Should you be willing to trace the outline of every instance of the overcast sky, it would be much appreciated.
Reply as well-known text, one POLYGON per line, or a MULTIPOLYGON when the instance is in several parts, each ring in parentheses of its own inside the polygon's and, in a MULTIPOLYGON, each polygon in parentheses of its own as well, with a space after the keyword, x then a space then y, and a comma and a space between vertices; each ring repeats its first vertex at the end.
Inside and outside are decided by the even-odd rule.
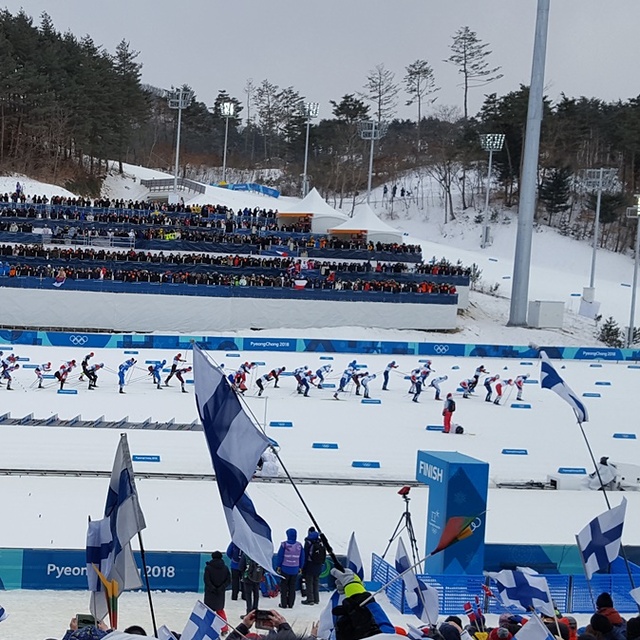
MULTIPOLYGON (((143 82, 165 88, 186 83, 195 89, 198 99, 210 105, 221 88, 244 102, 244 87, 248 77, 258 83, 265 79, 282 87, 292 86, 309 100, 320 102, 320 117, 331 116, 329 101, 361 90, 368 71, 381 62, 401 80, 406 66, 417 59, 427 59, 434 68, 437 83, 441 88, 436 105, 462 105, 462 93, 455 67, 442 61, 450 55, 451 38, 458 28, 467 25, 493 50, 489 63, 502 66, 503 78, 487 87, 474 89, 470 95, 470 113, 477 113, 487 92, 503 94, 529 82, 537 0, 318 0, 226 0, 111 0, 98 2, 94 0, 0 0, 13 14, 22 7, 38 23, 41 12, 48 11, 58 31, 70 30, 79 37, 88 34, 111 53, 123 37, 141 54, 143 82)), ((636 0, 551 0, 550 22, 546 72, 547 95, 554 101, 563 92, 568 95, 598 97, 608 101, 640 95, 640 2, 636 0)), ((404 94, 399 101, 399 115, 415 118, 414 108, 404 107, 404 94)))

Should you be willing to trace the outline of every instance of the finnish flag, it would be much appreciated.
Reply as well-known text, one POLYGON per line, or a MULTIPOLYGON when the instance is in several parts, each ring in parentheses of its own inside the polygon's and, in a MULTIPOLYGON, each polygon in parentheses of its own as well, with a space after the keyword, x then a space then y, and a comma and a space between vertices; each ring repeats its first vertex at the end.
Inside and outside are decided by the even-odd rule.
POLYGON ((583 423, 588 421, 588 414, 585 405, 581 402, 573 391, 560 376, 551 363, 547 355, 544 351, 540 351, 541 365, 541 380, 540 378, 541 387, 552 390, 570 405, 574 412, 579 423, 583 423))
POLYGON ((496 582, 499 596, 503 604, 507 607, 513 607, 520 611, 539 611, 546 615, 551 616, 555 615, 553 604, 546 579, 529 568, 520 568, 516 570, 503 570, 499 572, 489 572, 485 574, 496 582))
POLYGON ((416 617, 431 626, 437 622, 439 611, 439 602, 437 590, 418 579, 411 567, 412 564, 407 555, 406 549, 401 538, 399 537, 395 561, 395 567, 399 574, 403 574, 402 577, 405 587, 405 598, 409 607, 416 617))
POLYGON ((599 515, 581 530, 575 537, 582 556, 586 576, 589 581, 596 571, 606 569, 611 562, 618 556, 620 547, 627 502, 623 497, 621 504, 599 515))
POLYGON ((236 393, 231 387, 222 370, 211 362, 200 348, 194 345, 193 365, 196 401, 213 465, 225 516, 232 540, 243 552, 268 571, 272 571, 273 547, 270 528, 266 521, 258 515, 246 489, 255 472, 261 455, 270 445, 269 439, 259 431, 242 407, 236 393))
POLYGON ((197 601, 181 635, 181 640, 217 640, 221 635, 221 631, 227 624, 224 620, 201 602, 197 601))

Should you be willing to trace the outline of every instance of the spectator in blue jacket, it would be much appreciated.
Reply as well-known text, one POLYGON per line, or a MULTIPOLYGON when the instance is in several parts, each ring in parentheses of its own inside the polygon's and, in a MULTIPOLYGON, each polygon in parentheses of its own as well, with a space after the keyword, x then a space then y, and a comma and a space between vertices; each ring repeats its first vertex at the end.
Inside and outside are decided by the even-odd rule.
POLYGON ((305 585, 306 600, 301 601, 304 605, 309 605, 319 604, 319 577, 324 567, 326 559, 326 550, 315 528, 311 528, 305 540, 304 549, 304 563, 302 571, 303 578, 305 585))
POLYGON ((277 573, 282 577, 280 585, 281 593, 281 599, 280 608, 292 608, 295 602, 296 588, 296 584, 298 576, 304 564, 304 551, 301 543, 297 541, 297 531, 291 528, 286 531, 287 539, 282 542, 278 551, 275 562, 275 568, 277 573))
POLYGON ((241 583, 240 561, 242 556, 242 551, 232 541, 226 550, 226 554, 230 560, 231 580, 231 592, 232 590, 231 599, 236 601, 241 593, 244 600, 244 594, 242 594, 241 583))

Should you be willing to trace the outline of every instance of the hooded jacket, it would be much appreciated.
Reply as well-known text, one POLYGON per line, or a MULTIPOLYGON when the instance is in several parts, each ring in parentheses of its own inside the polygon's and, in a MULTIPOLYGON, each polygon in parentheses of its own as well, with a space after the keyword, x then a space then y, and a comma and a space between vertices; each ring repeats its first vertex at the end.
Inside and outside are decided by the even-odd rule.
POLYGON ((282 575, 295 575, 299 573, 304 563, 304 556, 302 544, 297 541, 297 533, 296 529, 291 528, 286 531, 287 540, 282 542, 278 551, 275 563, 275 567, 282 575))

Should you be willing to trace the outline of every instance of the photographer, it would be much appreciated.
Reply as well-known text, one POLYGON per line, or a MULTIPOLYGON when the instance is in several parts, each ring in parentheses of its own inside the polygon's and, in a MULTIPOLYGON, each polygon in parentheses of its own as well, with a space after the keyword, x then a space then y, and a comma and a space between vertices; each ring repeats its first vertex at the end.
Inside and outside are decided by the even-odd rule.
MULTIPOLYGON (((257 610, 252 610, 243 619, 241 623, 229 635, 228 640, 241 640, 249 634, 252 626, 256 623, 256 628, 266 629, 268 633, 260 635, 261 638, 268 640, 298 640, 299 636, 294 632, 289 624, 283 616, 276 610, 265 611, 257 610)), ((252 633, 252 637, 256 635, 252 633)))

